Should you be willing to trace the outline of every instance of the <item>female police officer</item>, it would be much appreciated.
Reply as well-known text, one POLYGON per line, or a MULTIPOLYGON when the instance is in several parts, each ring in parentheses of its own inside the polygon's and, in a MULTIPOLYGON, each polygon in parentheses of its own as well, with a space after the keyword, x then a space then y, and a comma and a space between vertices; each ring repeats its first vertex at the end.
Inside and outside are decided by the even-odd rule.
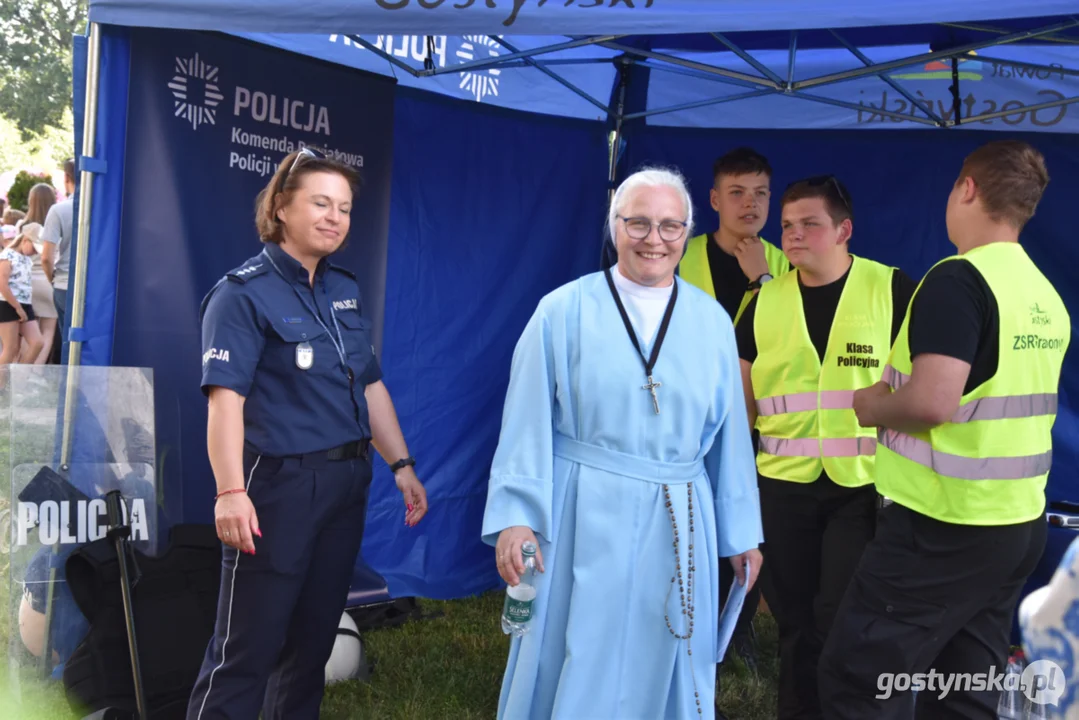
POLYGON ((359 179, 353 170, 307 148, 286 157, 256 203, 257 229, 265 246, 261 252, 218 282, 202 304, 203 389, 209 395, 208 450, 217 485, 216 528, 225 548, 216 628, 189 703, 188 720, 258 718, 299 720, 318 717, 324 684, 324 666, 331 652, 361 542, 371 472, 369 442, 391 466, 407 507, 406 522, 414 526, 428 510, 425 492, 417 477, 372 349, 354 275, 325 259, 340 247, 348 234, 353 195, 359 179))

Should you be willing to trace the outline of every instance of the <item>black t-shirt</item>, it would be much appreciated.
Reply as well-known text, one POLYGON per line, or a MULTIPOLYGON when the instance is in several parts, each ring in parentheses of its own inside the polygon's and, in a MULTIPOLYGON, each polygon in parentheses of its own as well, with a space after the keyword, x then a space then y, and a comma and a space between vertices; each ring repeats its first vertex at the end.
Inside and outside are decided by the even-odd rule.
MULTIPOLYGON (((850 271, 849 267, 847 272, 839 279, 827 285, 816 287, 807 287, 798 279, 808 333, 822 363, 835 314, 850 271)), ((912 297, 918 284, 899 269, 894 269, 892 276, 892 292, 893 314, 890 337, 893 344, 897 337, 912 297)), ((740 358, 751 363, 757 358, 757 348, 754 329, 754 320, 758 297, 753 297, 736 328, 736 337, 740 358)), ((832 491, 832 484, 826 473, 822 471, 816 482, 808 484, 782 482, 783 491, 805 492, 815 494, 832 491)), ((775 318, 775 322, 792 322, 792 317, 775 318)))
POLYGON ((913 304, 907 335, 912 359, 921 354, 938 354, 956 358, 971 364, 971 370, 963 393, 967 394, 993 377, 998 369, 999 353, 1000 316, 995 297, 981 274, 969 261, 959 259, 942 263, 931 270, 924 279, 913 304))
POLYGON ((712 236, 708 236, 707 249, 708 260, 716 299, 727 312, 733 322, 744 296, 748 289, 749 282, 742 270, 736 257, 725 252, 719 247, 712 236))
MULTIPOLYGON (((827 285, 816 287, 807 287, 798 279, 801 293, 806 324, 810 338, 822 363, 825 354, 828 338, 841 295, 850 271, 849 267, 847 272, 839 279, 827 285)), ((894 343, 917 285, 913 280, 899 269, 894 269, 892 276, 893 321, 890 340, 894 343)), ((754 297, 746 309, 736 329, 736 337, 740 358, 752 364, 758 355, 753 322, 758 297, 754 297)), ((790 322, 791 318, 776 318, 776 322, 790 322)))

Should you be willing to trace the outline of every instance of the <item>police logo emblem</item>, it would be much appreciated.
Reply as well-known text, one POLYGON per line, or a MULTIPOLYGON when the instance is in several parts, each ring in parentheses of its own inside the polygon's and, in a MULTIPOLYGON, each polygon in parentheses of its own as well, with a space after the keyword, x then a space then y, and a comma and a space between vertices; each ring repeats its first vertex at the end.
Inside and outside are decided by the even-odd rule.
POLYGON ((296 346, 296 364, 299 369, 303 370, 307 370, 312 367, 314 358, 313 348, 309 343, 305 342, 296 346))

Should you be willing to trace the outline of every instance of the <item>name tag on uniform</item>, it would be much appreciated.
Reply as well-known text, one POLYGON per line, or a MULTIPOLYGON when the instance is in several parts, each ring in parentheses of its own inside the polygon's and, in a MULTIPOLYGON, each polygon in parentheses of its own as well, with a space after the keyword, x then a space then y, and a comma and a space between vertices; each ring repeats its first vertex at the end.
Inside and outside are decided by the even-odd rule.
POLYGON ((307 370, 312 367, 314 358, 314 352, 312 347, 309 343, 305 342, 296 345, 296 364, 299 369, 303 370, 307 370))

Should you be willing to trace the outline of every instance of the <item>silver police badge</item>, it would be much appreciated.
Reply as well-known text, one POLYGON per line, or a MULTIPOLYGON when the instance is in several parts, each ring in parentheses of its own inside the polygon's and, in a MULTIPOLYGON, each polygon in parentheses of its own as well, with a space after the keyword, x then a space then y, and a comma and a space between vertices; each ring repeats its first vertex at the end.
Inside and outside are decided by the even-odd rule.
POLYGON ((313 366, 314 354, 312 346, 308 342, 303 342, 296 346, 296 364, 299 369, 304 370, 308 370, 313 366))

